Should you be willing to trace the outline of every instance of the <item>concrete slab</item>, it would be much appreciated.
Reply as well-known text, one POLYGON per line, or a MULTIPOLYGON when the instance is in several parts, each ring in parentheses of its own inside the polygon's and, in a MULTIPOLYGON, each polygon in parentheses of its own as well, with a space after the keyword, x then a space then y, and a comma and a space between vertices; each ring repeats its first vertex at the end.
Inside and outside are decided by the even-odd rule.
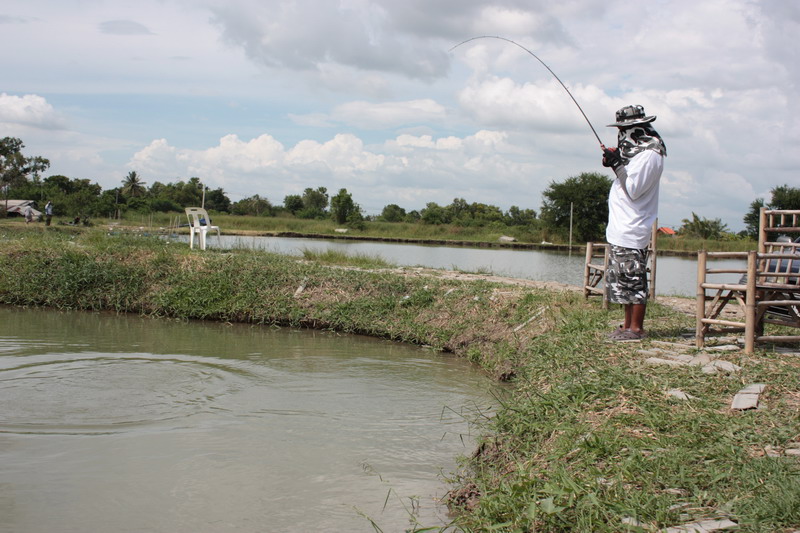
POLYGON ((738 393, 749 394, 761 394, 766 388, 766 384, 751 384, 741 389, 738 393))
POLYGON ((649 364, 656 365, 663 365, 675 367, 682 366, 686 366, 686 363, 672 359, 667 359, 654 357, 650 357, 644 361, 649 364))
POLYGON ((710 346, 705 346, 705 351, 710 352, 726 352, 739 351, 742 349, 739 345, 727 344, 726 345, 710 346))
POLYGON ((738 524, 728 519, 716 519, 714 520, 707 520, 671 527, 663 531, 666 533, 706 533, 723 530, 734 529, 738 527, 738 524))
POLYGON ((654 340, 650 343, 658 347, 664 347, 669 349, 688 350, 694 348, 694 343, 688 343, 690 342, 683 343, 671 342, 654 340))
POLYGON ((743 410, 754 409, 758 407, 760 395, 767 385, 762 384, 753 384, 741 389, 734 397, 732 401, 731 408, 733 410, 743 410))

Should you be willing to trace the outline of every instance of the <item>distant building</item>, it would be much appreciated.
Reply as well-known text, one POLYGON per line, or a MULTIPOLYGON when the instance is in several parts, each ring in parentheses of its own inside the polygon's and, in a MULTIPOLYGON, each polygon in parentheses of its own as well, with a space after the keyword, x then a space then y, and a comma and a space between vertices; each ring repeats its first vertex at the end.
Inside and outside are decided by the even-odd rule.
POLYGON ((666 235, 673 236, 677 233, 673 229, 666 227, 659 227, 657 230, 659 234, 664 234, 666 235))
POLYGON ((36 221, 42 218, 42 212, 35 209, 36 202, 31 200, 12 200, 10 199, 6 201, 0 201, 0 207, 7 208, 8 215, 19 216, 24 216, 24 210, 29 204, 32 208, 33 216, 36 221))

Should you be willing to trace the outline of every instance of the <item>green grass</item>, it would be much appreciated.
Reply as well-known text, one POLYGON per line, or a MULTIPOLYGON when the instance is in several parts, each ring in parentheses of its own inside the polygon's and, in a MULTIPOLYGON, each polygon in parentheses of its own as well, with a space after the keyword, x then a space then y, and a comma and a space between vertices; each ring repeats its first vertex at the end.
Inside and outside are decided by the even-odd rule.
POLYGON ((352 266, 365 269, 388 268, 397 266, 377 255, 361 254, 347 254, 343 252, 328 249, 322 252, 308 249, 304 249, 302 253, 304 259, 327 265, 352 266))
POLYGON ((648 307, 649 340, 634 345, 603 342, 611 324, 620 321, 621 310, 603 311, 596 300, 586 302, 578 292, 560 292, 436 276, 409 275, 375 267, 380 258, 366 258, 366 270, 340 267, 361 259, 341 255, 311 254, 302 259, 249 250, 193 250, 155 238, 59 228, 51 229, 0 226, 0 303, 73 309, 103 309, 157 316, 319 328, 369 335, 428 346, 464 357, 511 384, 499 391, 495 410, 475 415, 475 431, 481 435, 479 451, 463 459, 462 468, 450 476, 454 510, 461 501, 479 502, 471 511, 458 514, 452 527, 471 532, 655 531, 704 518, 729 517, 739 524, 739 532, 792 531, 800 527, 800 459, 788 456, 771 457, 765 450, 782 450, 800 438, 800 359, 763 348, 749 359, 737 352, 723 356, 743 368, 737 374, 705 374, 695 367, 657 367, 646 365, 639 351, 657 340, 673 341, 694 326, 694 319, 655 303, 648 307), (728 408, 732 396, 745 384, 767 383, 762 401, 767 408, 735 413, 728 408), (682 402, 666 397, 665 390, 679 388, 696 399, 682 402), (625 526, 633 518, 643 526, 625 526))
MULTIPOLYGON (((739 354, 732 357, 744 370, 738 375, 707 375, 695 367, 665 368, 646 366, 636 351, 643 346, 598 343, 598 331, 608 327, 604 316, 593 309, 578 308, 563 311, 556 326, 517 356, 525 362, 518 375, 516 389, 505 399, 495 417, 482 424, 485 437, 480 453, 466 461, 462 475, 453 482, 483 496, 474 512, 462 516, 461 527, 466 531, 485 531, 498 526, 500 531, 649 531, 702 519, 729 517, 739 524, 739 531, 793 531, 800 523, 800 461, 793 457, 768 457, 763 451, 768 445, 779 449, 800 439, 800 387, 797 380, 800 361, 770 352, 761 352, 756 360, 743 360, 739 354), (726 409, 732 396, 746 383, 768 383, 765 410, 733 412, 726 409), (677 387, 696 398, 687 402, 668 398, 664 392, 677 387), (645 528, 626 528, 623 521, 628 517, 637 519, 645 528)), ((667 340, 690 325, 690 320, 654 305, 651 335, 667 340)))
POLYGON ((757 248, 757 241, 750 239, 722 240, 707 240, 692 238, 688 238, 677 236, 671 236, 659 235, 657 242, 658 250, 663 251, 694 252, 701 250, 724 252, 736 252, 754 250, 757 248))

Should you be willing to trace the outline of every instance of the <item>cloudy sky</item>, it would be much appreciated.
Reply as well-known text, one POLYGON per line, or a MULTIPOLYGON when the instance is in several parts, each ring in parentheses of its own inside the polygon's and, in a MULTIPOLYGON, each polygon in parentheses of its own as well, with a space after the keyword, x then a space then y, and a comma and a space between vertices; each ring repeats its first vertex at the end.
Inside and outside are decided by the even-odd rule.
POLYGON ((780 185, 800 186, 799 56, 800 2, 783 0, 652 0, 637 2, 581 0, 183 0, 4 0, 0 7, 0 135, 22 138, 26 154, 50 158, 49 174, 91 179, 107 189, 116 187, 130 170, 136 170, 147 184, 199 178, 211 188, 222 187, 233 201, 258 193, 277 204, 308 187, 346 188, 368 214, 378 214, 387 203, 420 210, 429 200, 445 205, 455 199, 540 210, 542 192, 549 184, 588 171, 603 172, 598 141, 567 93, 535 58, 504 40, 478 39, 449 50, 470 37, 489 35, 512 39, 538 55, 565 82, 605 144, 616 144, 615 128, 607 128, 618 108, 628 104, 643 104, 670 151, 662 181, 660 224, 676 227, 692 213, 721 220, 738 231, 750 203, 780 185))

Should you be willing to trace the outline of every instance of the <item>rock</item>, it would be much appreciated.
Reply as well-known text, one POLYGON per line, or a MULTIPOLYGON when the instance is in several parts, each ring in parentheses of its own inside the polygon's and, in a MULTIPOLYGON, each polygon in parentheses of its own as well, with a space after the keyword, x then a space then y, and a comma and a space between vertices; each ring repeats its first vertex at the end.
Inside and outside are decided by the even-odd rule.
POLYGON ((690 365, 697 366, 702 366, 710 363, 714 360, 710 355, 706 354, 699 354, 691 359, 689 362, 690 365))
POLYGON ((628 517, 626 516, 621 519, 622 524, 627 526, 638 527, 644 527, 644 524, 637 519, 633 517, 628 517))
POLYGON ((296 290, 293 296, 295 298, 299 297, 304 290, 308 281, 308 277, 304 277, 301 283, 296 290))
POLYGON ((784 452, 785 455, 790 456, 800 457, 800 442, 793 442, 787 444, 784 452))
POLYGON ((780 457, 781 454, 777 451, 771 446, 767 445, 768 446, 764 446, 764 452, 766 456, 771 457, 780 457))
POLYGON ((337 233, 341 233, 343 234, 348 232, 349 230, 346 228, 337 228, 333 230, 337 233))
POLYGON ((708 374, 716 373, 719 370, 731 373, 740 371, 742 369, 739 366, 724 360, 714 360, 702 367, 702 372, 708 374))
POLYGON ((687 400, 696 399, 696 398, 678 389, 671 389, 665 392, 667 397, 682 400, 687 400))
POLYGON ((499 241, 502 242, 516 242, 517 239, 513 237, 503 235, 499 237, 499 241))

